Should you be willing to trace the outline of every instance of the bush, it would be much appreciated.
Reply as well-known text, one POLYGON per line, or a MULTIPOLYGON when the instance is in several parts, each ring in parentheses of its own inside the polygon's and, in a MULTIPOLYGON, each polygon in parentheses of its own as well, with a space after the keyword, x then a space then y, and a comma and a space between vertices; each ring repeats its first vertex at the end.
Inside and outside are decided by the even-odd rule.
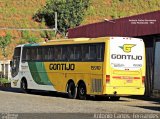
POLYGON ((1 78, 0 79, 0 84, 10 83, 11 82, 7 80, 9 79, 1 78))
POLYGON ((6 50, 7 47, 11 42, 12 37, 10 33, 7 33, 6 36, 2 37, 0 35, 0 47, 2 50, 2 54, 5 58, 6 56, 7 58, 8 54, 6 50))
POLYGON ((22 43, 22 44, 25 43, 25 41, 29 43, 36 43, 37 42, 38 38, 36 38, 33 34, 31 35, 29 31, 23 31, 21 32, 21 37, 22 37, 22 39, 24 39, 19 42, 21 44, 22 43), (24 41, 24 40, 26 40, 24 41))
POLYGON ((24 39, 28 39, 30 36, 29 31, 22 31, 21 33, 21 37, 24 39))
POLYGON ((29 37, 27 40, 28 43, 36 43, 38 39, 38 38, 31 36, 33 37, 29 37))
POLYGON ((55 32, 53 31, 42 31, 40 35, 41 35, 42 38, 48 38, 46 39, 50 40, 55 37, 55 32))

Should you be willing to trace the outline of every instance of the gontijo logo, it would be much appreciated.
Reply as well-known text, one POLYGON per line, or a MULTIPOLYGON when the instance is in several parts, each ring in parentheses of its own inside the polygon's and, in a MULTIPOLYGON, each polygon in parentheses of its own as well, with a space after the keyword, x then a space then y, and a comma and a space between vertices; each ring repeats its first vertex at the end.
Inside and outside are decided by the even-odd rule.
POLYGON ((124 52, 129 53, 130 53, 132 48, 137 45, 133 44, 124 44, 123 46, 119 46, 124 52))

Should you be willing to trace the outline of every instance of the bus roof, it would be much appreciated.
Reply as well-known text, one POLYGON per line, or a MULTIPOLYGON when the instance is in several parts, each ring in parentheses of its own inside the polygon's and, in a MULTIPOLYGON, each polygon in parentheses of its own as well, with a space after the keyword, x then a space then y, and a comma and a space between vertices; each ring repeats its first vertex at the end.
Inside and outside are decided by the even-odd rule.
MULTIPOLYGON (((72 44, 85 43, 98 42, 105 42, 105 41, 110 39, 107 37, 103 37, 105 38, 80 38, 68 39, 54 40, 49 41, 44 44, 45 45, 61 44, 72 44)), ((41 45, 43 45, 42 43, 41 45)))
POLYGON ((66 39, 52 40, 50 40, 46 42, 35 43, 27 44, 19 45, 16 47, 23 47, 24 45, 27 46, 36 46, 41 45, 39 46, 44 45, 54 45, 69 44, 73 44, 88 43, 96 43, 100 42, 98 43, 103 42, 107 42, 110 38, 112 40, 113 39, 114 41, 114 38, 118 38, 131 39, 140 39, 138 38, 124 37, 100 37, 96 38, 80 38, 66 39))

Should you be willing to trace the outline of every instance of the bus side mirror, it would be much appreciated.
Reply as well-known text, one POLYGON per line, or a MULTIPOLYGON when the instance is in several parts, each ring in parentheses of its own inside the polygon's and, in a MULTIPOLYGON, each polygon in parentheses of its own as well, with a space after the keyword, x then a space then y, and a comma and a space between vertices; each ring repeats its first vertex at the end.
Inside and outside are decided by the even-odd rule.
POLYGON ((13 61, 10 61, 10 67, 12 67, 13 61))

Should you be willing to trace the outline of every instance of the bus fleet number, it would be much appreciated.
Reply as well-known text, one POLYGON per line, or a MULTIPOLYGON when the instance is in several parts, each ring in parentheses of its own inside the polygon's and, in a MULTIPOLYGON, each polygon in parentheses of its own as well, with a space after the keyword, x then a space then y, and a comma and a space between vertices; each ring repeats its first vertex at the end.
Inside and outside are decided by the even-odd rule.
POLYGON ((101 70, 101 66, 91 66, 91 70, 101 70))

